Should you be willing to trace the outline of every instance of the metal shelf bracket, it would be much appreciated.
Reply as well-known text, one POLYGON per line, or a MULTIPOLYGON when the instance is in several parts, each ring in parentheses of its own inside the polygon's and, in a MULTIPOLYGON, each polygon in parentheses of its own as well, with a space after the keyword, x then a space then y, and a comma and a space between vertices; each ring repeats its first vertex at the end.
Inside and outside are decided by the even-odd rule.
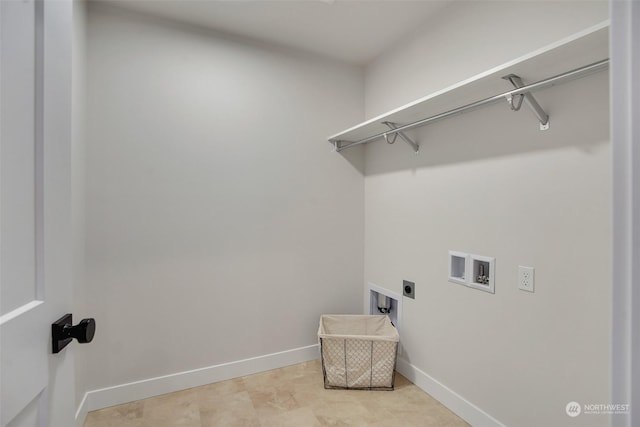
MULTIPOLYGON (((542 108, 534 97, 530 92, 526 92, 514 96, 507 92, 506 99, 509 104, 512 111, 518 111, 522 105, 523 101, 526 103, 540 122, 540 130, 545 130, 549 129, 549 116, 542 108), (518 95, 520 98, 519 103, 515 103, 514 99, 518 95)), ((509 81, 517 89, 525 86, 520 77, 514 74, 510 74, 503 77, 502 78, 509 81)))
MULTIPOLYGON (((419 143, 415 142, 410 138, 402 131, 394 132, 394 138, 390 141, 386 133, 384 134, 384 138, 387 143, 392 144, 394 143, 398 136, 408 144, 412 147, 413 151, 417 154, 419 151, 419 143)), ((399 126, 395 123, 387 121, 381 123, 385 124, 384 125, 388 126, 392 130, 396 130, 399 126)))
MULTIPOLYGON (((512 110, 518 111, 524 101, 529 106, 538 119, 541 131, 549 128, 549 117, 536 101, 531 92, 553 86, 557 84, 575 79, 608 69, 609 65, 609 59, 604 59, 524 86, 520 78, 514 74, 503 77, 508 80, 516 87, 514 89, 458 107, 403 125, 387 121, 372 120, 364 124, 383 123, 390 129, 383 132, 375 134, 356 140, 341 139, 337 136, 329 139, 334 145, 335 151, 340 152, 349 148, 381 139, 385 139, 389 144, 396 141, 389 137, 397 134, 414 149, 417 154, 420 146, 402 133, 405 131, 424 126, 434 122, 458 115, 464 112, 488 105, 507 100, 512 110)), ((344 131, 340 136, 348 132, 344 131)), ((384 119, 380 116, 379 120, 384 119)))

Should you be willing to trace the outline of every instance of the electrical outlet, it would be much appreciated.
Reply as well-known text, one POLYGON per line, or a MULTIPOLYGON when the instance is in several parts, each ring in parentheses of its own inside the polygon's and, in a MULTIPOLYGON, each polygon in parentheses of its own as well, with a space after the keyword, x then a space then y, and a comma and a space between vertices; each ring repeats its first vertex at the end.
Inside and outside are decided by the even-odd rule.
POLYGON ((403 280, 403 295, 408 298, 415 299, 415 283, 409 281, 403 280))
POLYGON ((519 289, 530 292, 534 292, 534 268, 532 267, 518 266, 518 285, 519 289))

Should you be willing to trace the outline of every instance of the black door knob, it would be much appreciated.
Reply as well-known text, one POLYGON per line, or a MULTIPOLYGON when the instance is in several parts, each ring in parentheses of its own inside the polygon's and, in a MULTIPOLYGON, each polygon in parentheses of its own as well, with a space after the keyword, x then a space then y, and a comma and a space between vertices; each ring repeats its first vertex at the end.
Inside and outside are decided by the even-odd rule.
POLYGON ((96 324, 94 318, 88 318, 80 321, 78 325, 73 326, 69 325, 65 325, 63 329, 63 333, 68 337, 77 339, 79 343, 88 343, 92 341, 95 333, 95 326, 96 324))
POLYGON ((88 343, 92 341, 95 334, 96 324, 95 319, 91 318, 83 319, 77 325, 73 326, 71 313, 65 315, 52 324, 52 353, 58 353, 71 342, 74 337, 80 343, 88 343))

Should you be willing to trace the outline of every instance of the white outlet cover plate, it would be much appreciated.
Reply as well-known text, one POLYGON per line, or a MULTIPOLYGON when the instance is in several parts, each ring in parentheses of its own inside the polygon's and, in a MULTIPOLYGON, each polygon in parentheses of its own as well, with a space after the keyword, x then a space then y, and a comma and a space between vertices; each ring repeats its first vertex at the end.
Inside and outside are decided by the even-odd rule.
POLYGON ((518 266, 518 288, 524 291, 534 292, 534 287, 535 283, 534 276, 534 267, 518 266))

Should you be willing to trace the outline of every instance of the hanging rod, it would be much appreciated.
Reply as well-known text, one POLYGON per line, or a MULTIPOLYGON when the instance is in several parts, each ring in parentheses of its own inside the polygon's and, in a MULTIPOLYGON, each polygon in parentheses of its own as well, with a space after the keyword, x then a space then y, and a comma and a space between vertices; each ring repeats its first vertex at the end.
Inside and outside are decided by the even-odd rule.
POLYGON ((382 132, 356 141, 352 141, 336 139, 330 139, 329 141, 334 143, 337 152, 341 151, 354 146, 370 142, 387 137, 390 135, 403 132, 408 130, 426 125, 432 122, 465 112, 469 110, 500 101, 515 96, 528 93, 528 92, 545 88, 573 79, 583 77, 589 74, 605 70, 609 65, 609 59, 605 59, 594 63, 526 85, 506 92, 449 110, 445 112, 382 132))

